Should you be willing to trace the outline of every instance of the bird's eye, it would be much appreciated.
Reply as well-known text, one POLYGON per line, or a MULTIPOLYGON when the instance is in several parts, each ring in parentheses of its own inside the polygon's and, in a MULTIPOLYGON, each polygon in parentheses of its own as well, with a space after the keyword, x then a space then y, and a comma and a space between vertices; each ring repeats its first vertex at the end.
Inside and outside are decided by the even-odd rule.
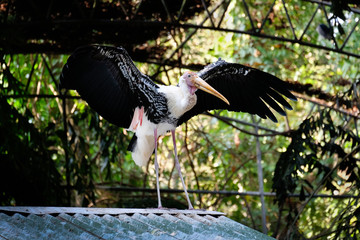
POLYGON ((189 78, 192 76, 189 74, 186 76, 189 78))

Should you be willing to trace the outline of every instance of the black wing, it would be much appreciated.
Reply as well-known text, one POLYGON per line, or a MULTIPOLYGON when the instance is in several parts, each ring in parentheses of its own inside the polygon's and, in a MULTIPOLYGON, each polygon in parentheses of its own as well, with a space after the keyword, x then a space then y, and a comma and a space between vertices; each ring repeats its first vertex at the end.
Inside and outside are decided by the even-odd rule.
POLYGON ((240 111, 258 115, 262 118, 269 118, 275 122, 277 121, 275 117, 267 105, 268 105, 281 114, 285 115, 283 108, 279 106, 279 103, 289 110, 293 109, 289 104, 281 95, 283 95, 293 100, 297 99, 289 90, 289 85, 285 82, 272 75, 253 68, 233 63, 228 63, 222 60, 216 62, 207 66, 197 74, 230 101, 230 106, 219 99, 205 92, 201 91, 196 91, 197 101, 196 105, 179 119, 178 126, 192 117, 208 110, 219 109, 225 109, 233 111, 240 111))
POLYGON ((76 89, 83 99, 87 101, 90 106, 107 120, 121 127, 129 127, 131 122, 134 110, 137 107, 144 106, 145 112, 149 115, 156 121, 156 118, 161 118, 160 111, 167 111, 166 100, 164 96, 158 92, 158 87, 148 76, 141 73, 136 67, 125 49, 105 46, 93 45, 78 48, 69 58, 63 69, 60 79, 60 88, 76 89))

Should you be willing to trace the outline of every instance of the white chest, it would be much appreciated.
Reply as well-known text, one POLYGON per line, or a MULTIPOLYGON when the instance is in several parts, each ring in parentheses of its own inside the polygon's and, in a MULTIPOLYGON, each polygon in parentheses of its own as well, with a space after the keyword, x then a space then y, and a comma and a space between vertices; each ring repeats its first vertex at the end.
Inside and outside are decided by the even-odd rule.
MULTIPOLYGON (((164 93, 167 99, 167 102, 170 114, 169 118, 178 119, 186 112, 190 110, 196 103, 196 95, 187 94, 186 92, 182 91, 180 87, 174 86, 160 86, 159 92, 164 93)), ((153 136, 154 129, 156 129, 159 136, 164 134, 168 131, 173 130, 177 127, 174 123, 166 122, 166 121, 156 124, 149 120, 148 117, 144 111, 141 112, 140 108, 135 110, 134 116, 131 124, 128 130, 134 131, 138 137, 147 136, 153 136), (139 116, 141 116, 141 121, 139 117, 139 116)))
POLYGON ((166 96, 168 100, 168 106, 172 117, 176 118, 180 118, 183 114, 191 109, 196 103, 196 96, 195 94, 191 95, 183 92, 180 87, 174 86, 160 86, 160 90, 159 91, 164 93, 166 96))

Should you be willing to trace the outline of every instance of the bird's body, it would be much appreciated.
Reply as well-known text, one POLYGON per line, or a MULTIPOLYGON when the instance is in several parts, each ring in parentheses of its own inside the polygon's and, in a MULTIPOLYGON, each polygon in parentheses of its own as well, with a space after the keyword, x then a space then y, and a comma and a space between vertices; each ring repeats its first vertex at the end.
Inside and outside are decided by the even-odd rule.
MULTIPOLYGON (((159 86, 159 93, 164 95, 167 100, 167 105, 168 106, 167 114, 159 123, 155 123, 149 119, 149 118, 145 112, 142 120, 135 129, 130 127, 129 129, 135 132, 136 140, 129 148, 132 152, 133 159, 137 165, 141 166, 145 166, 149 160, 151 156, 154 151, 155 146, 154 141, 154 134, 153 130, 156 129, 159 136, 164 135, 165 133, 176 129, 178 120, 185 112, 189 110, 195 105, 196 101, 196 95, 188 96, 180 87, 174 86, 159 86)), ((135 119, 139 116, 134 116, 135 119)))
POLYGON ((83 47, 76 50, 69 59, 62 72, 60 82, 62 88, 76 89, 79 93, 99 114, 112 123, 135 132, 128 149, 132 152, 133 159, 138 166, 146 165, 154 151, 155 153, 155 167, 157 175, 157 183, 159 207, 161 206, 158 177, 157 148, 157 137, 171 131, 173 137, 176 167, 179 172, 187 199, 189 204, 189 208, 192 208, 181 173, 176 150, 174 129, 194 116, 211 109, 225 109, 233 111, 241 111, 256 114, 262 118, 269 118, 276 122, 275 116, 269 109, 268 105, 284 116, 284 109, 277 104, 279 103, 289 110, 291 107, 281 94, 293 100, 297 100, 289 91, 289 86, 281 80, 270 74, 245 66, 220 60, 207 66, 199 73, 187 72, 180 77, 178 86, 167 86, 155 84, 149 77, 138 70, 127 53, 123 48, 118 48, 94 45, 83 47))

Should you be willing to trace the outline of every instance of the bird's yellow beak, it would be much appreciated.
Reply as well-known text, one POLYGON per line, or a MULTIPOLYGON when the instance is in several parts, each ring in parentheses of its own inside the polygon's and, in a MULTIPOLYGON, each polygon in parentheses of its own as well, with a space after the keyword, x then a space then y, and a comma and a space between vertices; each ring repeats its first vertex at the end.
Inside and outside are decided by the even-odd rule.
POLYGON ((217 97, 229 105, 230 105, 229 101, 221 94, 212 87, 205 81, 199 77, 197 76, 196 76, 193 81, 194 86, 199 89, 213 95, 217 97))

